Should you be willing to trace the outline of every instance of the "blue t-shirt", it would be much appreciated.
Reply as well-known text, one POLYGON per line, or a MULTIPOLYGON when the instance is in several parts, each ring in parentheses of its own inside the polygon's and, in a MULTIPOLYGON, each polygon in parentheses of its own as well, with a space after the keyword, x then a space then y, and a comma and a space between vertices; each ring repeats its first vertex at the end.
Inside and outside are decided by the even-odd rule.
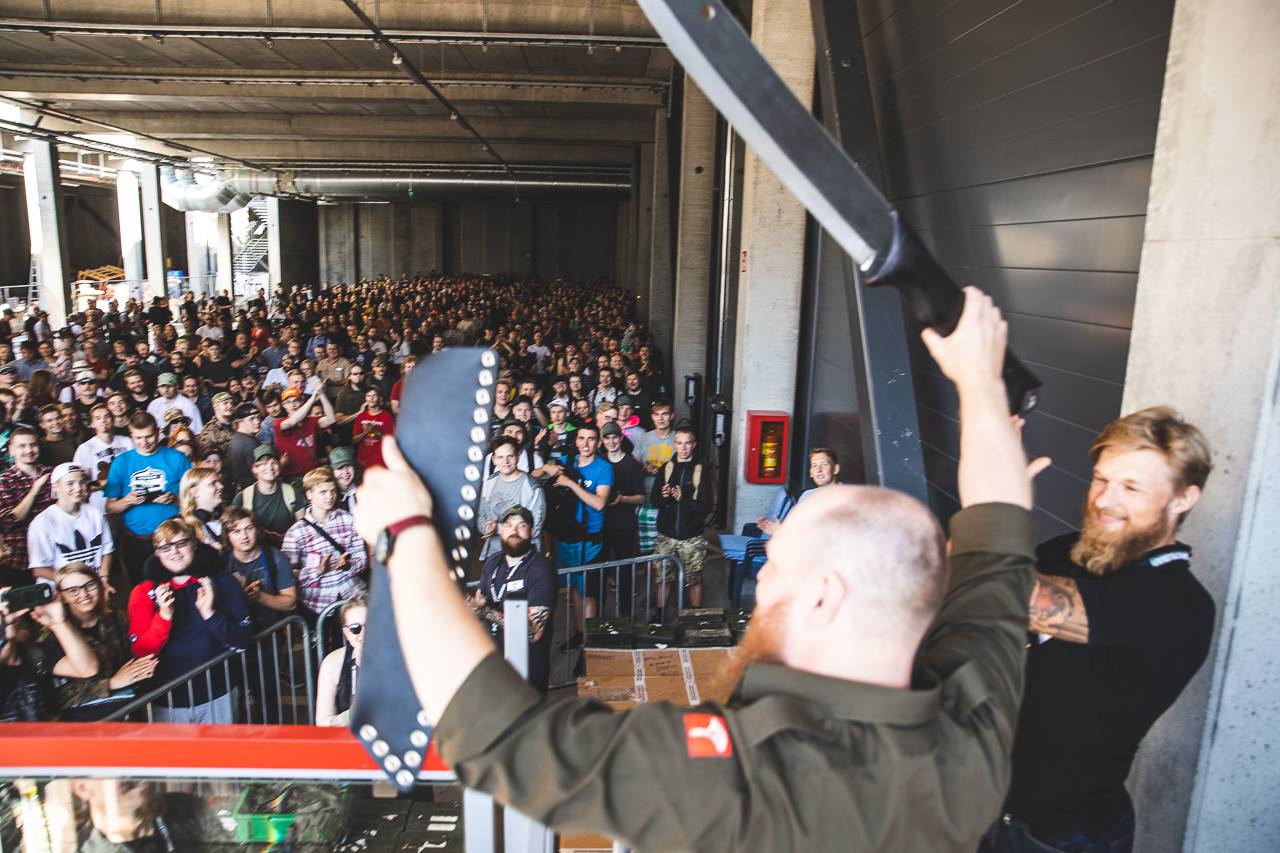
MULTIPOLYGON (((181 478, 191 467, 190 460, 177 450, 161 447, 149 456, 144 456, 134 449, 117 456, 111 463, 104 492, 107 499, 119 499, 133 491, 153 494, 166 491, 178 496, 181 478)), ((131 507, 124 512, 123 519, 126 528, 135 535, 149 537, 161 523, 180 514, 176 499, 173 503, 163 504, 148 502, 131 507)))
MULTIPOLYGON (((594 494, 600 486, 613 486, 613 466, 604 458, 600 455, 596 455, 592 463, 586 466, 577 466, 584 489, 594 494)), ((601 532, 604 525, 604 512, 595 510, 580 501, 578 519, 583 522, 586 532, 591 533, 601 532)))

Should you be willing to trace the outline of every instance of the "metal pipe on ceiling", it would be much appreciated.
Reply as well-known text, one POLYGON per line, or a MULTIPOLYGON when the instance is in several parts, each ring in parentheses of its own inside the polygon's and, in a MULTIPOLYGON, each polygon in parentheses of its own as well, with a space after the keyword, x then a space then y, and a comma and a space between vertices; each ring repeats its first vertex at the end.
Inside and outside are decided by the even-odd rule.
MULTIPOLYGON (((47 36, 117 36, 160 39, 169 38, 284 40, 332 40, 365 41, 370 36, 364 28, 260 26, 202 24, 190 25, 156 23, 149 25, 37 20, 0 18, 0 32, 29 33, 47 36)), ((561 33, 473 32, 434 30, 382 29, 386 36, 399 42, 430 44, 462 45, 562 46, 651 49, 664 47, 662 40, 655 36, 561 33)))

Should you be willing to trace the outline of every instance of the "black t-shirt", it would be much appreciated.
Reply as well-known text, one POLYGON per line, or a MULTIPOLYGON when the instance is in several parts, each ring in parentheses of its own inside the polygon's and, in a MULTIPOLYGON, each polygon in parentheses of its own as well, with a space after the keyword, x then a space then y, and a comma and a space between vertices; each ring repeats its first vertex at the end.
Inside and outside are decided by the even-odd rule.
MULTIPOLYGON (((544 620, 542 633, 538 641, 530 644, 528 682, 545 693, 549 680, 549 665, 552 634, 552 620, 557 588, 557 571, 546 558, 534 549, 513 569, 508 565, 505 554, 500 551, 490 556, 482 567, 480 588, 487 605, 501 610, 508 595, 520 595, 527 598, 531 617, 544 620)), ((503 629, 486 622, 492 626, 491 632, 500 650, 504 640, 503 629)))
POLYGON ((1160 715, 1172 704, 1206 659, 1212 639, 1215 613, 1214 600, 1190 571, 1190 548, 1180 544, 1162 547, 1108 575, 1096 576, 1071 563, 1070 552, 1079 534, 1071 534, 1045 542, 1037 551, 1037 570, 1044 574, 1070 577, 1077 583, 1087 612, 1089 636, 1086 645, 1032 635, 1026 663, 1026 681, 1013 752, 1012 780, 1005 810, 1041 835, 1068 836, 1079 830, 1095 838, 1111 828, 1131 806, 1124 784, 1139 743, 1160 715))
POLYGON ((215 361, 207 357, 202 358, 198 370, 200 376, 216 385, 225 385, 233 375, 233 370, 225 355, 223 358, 215 361))
MULTIPOLYGON (((626 452, 619 462, 610 462, 613 466, 613 479, 612 494, 629 497, 644 495, 644 470, 637 460, 626 452)), ((607 507, 605 511, 605 529, 613 531, 623 531, 634 529, 637 524, 636 514, 637 504, 619 503, 607 507)))

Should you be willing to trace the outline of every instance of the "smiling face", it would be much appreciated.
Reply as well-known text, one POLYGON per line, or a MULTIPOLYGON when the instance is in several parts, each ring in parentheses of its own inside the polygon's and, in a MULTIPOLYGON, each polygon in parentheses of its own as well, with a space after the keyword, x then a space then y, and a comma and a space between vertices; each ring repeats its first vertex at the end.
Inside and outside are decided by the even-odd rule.
POLYGON ((1176 493, 1176 478, 1168 460, 1156 450, 1109 448, 1099 453, 1085 503, 1081 536, 1072 553, 1073 560, 1090 571, 1101 574, 1121 567, 1153 549, 1173 542, 1179 516, 1190 509, 1198 499, 1199 489, 1193 485, 1181 494, 1176 493))

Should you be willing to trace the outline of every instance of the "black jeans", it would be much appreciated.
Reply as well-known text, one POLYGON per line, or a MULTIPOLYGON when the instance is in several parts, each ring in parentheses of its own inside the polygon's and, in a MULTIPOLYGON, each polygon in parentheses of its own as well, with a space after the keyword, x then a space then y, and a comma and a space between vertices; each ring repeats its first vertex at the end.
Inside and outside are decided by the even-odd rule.
POLYGON ((1135 814, 1131 808, 1108 831, 1092 839, 1079 830, 1067 837, 1057 837, 1040 834, 1033 834, 1030 828, 1009 815, 1004 815, 991 826, 980 842, 977 853, 1130 853, 1133 846, 1135 827, 1135 814))

